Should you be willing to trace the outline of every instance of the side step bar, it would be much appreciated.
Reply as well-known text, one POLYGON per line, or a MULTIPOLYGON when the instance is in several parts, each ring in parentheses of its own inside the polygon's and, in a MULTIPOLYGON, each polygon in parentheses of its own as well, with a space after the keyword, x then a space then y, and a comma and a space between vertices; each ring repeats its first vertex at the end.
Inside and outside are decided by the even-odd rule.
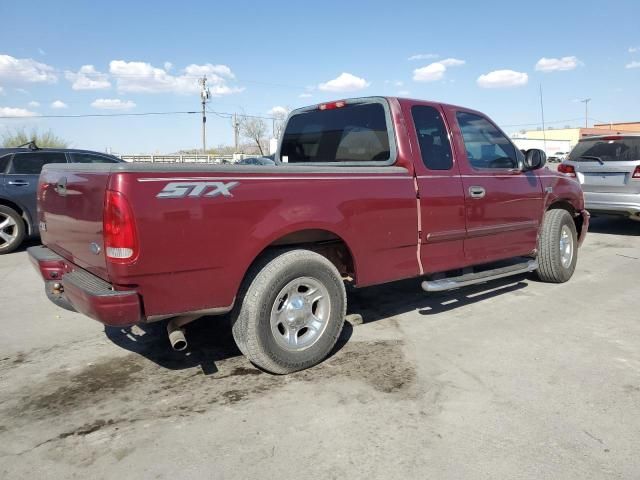
POLYGON ((538 264, 537 260, 530 260, 526 262, 476 273, 470 273, 459 276, 429 281, 423 281, 421 285, 423 290, 430 292, 438 292, 486 282, 493 280, 515 275, 532 272, 538 268, 538 264))

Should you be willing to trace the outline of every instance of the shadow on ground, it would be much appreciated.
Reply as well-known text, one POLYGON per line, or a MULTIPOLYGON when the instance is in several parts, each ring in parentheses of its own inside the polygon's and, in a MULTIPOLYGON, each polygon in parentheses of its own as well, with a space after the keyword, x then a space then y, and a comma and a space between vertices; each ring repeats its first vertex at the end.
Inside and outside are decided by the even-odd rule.
POLYGON ((600 216, 591 218, 589 228, 589 233, 634 236, 640 236, 640 221, 636 221, 623 217, 600 216))
MULTIPOLYGON (((188 325, 185 332, 190 345, 186 352, 176 352, 172 350, 167 338, 166 321, 127 328, 105 327, 105 334, 114 343, 120 347, 145 357, 166 369, 179 370, 200 366, 205 374, 212 374, 218 371, 216 363, 241 355, 232 337, 229 316, 215 317, 208 316, 200 319, 188 325)), ((428 294, 421 290, 420 283, 417 279, 399 281, 388 284, 360 289, 349 289, 348 294, 348 314, 361 316, 363 323, 371 323, 416 310, 422 315, 441 314, 459 307, 487 300, 500 295, 522 289, 526 287, 525 276, 521 275, 455 291, 428 294)), ((340 351, 349 340, 353 331, 352 324, 346 321, 342 333, 330 356, 340 351)))

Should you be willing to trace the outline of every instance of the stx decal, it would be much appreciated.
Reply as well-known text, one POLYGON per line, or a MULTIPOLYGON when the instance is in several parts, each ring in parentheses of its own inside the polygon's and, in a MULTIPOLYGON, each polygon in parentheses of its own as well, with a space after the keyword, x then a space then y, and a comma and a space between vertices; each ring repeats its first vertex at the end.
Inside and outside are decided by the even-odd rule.
POLYGON ((215 197, 221 195, 227 197, 233 197, 231 190, 240 183, 235 181, 233 182, 170 182, 157 194, 157 198, 172 198, 195 197, 215 197))

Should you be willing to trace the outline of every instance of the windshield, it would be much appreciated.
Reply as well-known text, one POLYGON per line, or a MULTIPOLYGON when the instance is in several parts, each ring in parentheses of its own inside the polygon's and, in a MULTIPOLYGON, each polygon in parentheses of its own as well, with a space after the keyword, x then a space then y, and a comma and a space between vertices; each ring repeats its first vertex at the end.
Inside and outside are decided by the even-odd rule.
POLYGON ((292 116, 287 125, 283 138, 280 155, 281 161, 290 163, 333 162, 347 163, 360 162, 385 162, 390 160, 390 145, 385 110, 380 102, 349 104, 342 107, 324 110, 309 110, 292 116))
POLYGON ((599 160, 604 162, 621 161, 629 161, 640 160, 640 136, 638 137, 620 137, 602 138, 581 140, 572 151, 569 156, 569 160, 576 161, 580 161, 599 160))

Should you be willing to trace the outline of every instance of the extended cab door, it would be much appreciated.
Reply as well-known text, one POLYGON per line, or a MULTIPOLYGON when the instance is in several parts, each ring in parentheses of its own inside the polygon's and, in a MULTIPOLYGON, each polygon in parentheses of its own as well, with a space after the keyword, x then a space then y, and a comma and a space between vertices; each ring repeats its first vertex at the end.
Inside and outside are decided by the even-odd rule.
POLYGON ((537 234, 543 211, 543 200, 542 187, 538 177, 533 171, 525 172, 521 170, 523 163, 522 154, 511 142, 488 118, 477 112, 450 107, 446 111, 448 120, 453 127, 455 148, 459 158, 465 202, 467 235, 464 246, 465 256, 469 264, 478 264, 528 254, 534 251, 537 245, 537 234))
POLYGON ((459 168, 452 151, 449 132, 445 123, 440 105, 425 103, 406 105, 404 114, 412 147, 419 199, 420 257, 424 273, 440 272, 462 267, 466 262, 463 249, 465 234, 465 202, 459 168))

